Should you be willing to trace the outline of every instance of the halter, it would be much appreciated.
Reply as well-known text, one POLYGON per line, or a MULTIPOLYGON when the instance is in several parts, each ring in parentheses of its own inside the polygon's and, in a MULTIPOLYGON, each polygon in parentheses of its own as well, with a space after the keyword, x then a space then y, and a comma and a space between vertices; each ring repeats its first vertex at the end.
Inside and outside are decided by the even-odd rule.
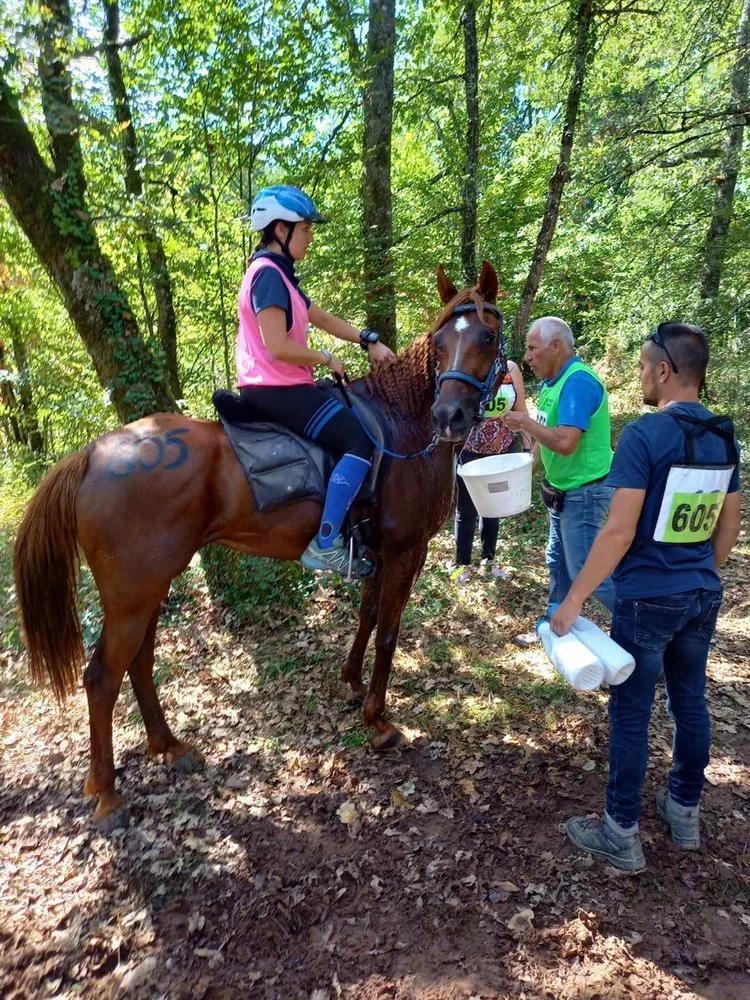
POLYGON ((485 408, 492 398, 493 390, 499 374, 505 375, 507 371, 507 363, 505 355, 505 342, 503 334, 504 324, 504 317, 502 312, 492 304, 486 303, 477 298, 471 302, 458 305, 451 311, 449 318, 468 313, 477 313, 482 321, 484 310, 488 311, 499 320, 497 352, 483 381, 465 372, 452 369, 444 372, 436 377, 435 399, 437 399, 442 384, 448 380, 456 380, 469 385, 480 392, 480 398, 477 408, 476 422, 481 421, 485 408))
MULTIPOLYGON (((473 376, 459 370, 450 370, 436 376, 435 399, 438 397, 441 384, 448 379, 452 379, 463 382, 480 391, 480 399, 475 420, 479 422, 483 416, 485 407, 490 400, 499 373, 507 374, 507 363, 504 352, 505 342, 503 334, 504 320, 503 313, 493 305, 482 301, 478 296, 470 303, 466 303, 455 306, 451 312, 450 317, 472 312, 479 314, 481 318, 485 309, 498 318, 499 322, 497 353, 483 382, 473 376)), ((387 448, 376 440, 362 421, 351 400, 345 386, 346 376, 343 380, 338 374, 333 374, 349 409, 356 418, 369 440, 387 456, 396 459, 410 460, 429 457, 439 443, 439 436, 436 431, 426 447, 418 452, 408 454, 398 453, 387 448)))

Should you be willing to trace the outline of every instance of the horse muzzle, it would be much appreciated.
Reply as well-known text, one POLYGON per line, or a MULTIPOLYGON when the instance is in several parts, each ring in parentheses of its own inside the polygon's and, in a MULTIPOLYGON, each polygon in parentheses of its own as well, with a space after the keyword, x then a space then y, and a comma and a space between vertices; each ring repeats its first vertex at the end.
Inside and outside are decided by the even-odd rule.
POLYGON ((432 408, 433 428, 442 441, 457 443, 461 442, 467 438, 474 425, 475 413, 475 408, 465 402, 456 400, 448 402, 436 402, 432 408))

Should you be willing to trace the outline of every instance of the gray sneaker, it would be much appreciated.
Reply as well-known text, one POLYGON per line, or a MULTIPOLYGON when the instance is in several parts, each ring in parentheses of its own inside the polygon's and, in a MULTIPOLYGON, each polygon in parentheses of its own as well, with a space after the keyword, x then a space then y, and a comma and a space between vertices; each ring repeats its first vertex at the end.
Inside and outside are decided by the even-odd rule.
POLYGON ((670 827, 673 842, 683 849, 690 850, 696 850, 700 848, 699 805, 687 807, 675 802, 667 791, 663 790, 656 793, 656 803, 659 814, 670 827))
MULTIPOLYGON (((345 542, 343 536, 339 534, 330 547, 326 549, 320 548, 315 536, 300 557, 300 562, 308 569, 315 571, 327 571, 336 572, 343 576, 347 576, 350 564, 348 547, 345 542)), ((351 565, 352 577, 362 579, 370 575, 374 569, 373 564, 368 560, 360 557, 356 553, 351 565)))
POLYGON ((349 552, 342 535, 339 534, 328 548, 322 549, 317 542, 317 537, 313 538, 300 558, 300 562, 308 569, 316 571, 332 571, 343 575, 347 573, 349 565, 349 552))
POLYGON ((616 832, 606 813, 602 821, 584 817, 571 817, 565 824, 566 833, 571 842, 579 848, 605 860, 620 870, 634 872, 644 870, 646 863, 641 843, 637 832, 623 836, 616 832))

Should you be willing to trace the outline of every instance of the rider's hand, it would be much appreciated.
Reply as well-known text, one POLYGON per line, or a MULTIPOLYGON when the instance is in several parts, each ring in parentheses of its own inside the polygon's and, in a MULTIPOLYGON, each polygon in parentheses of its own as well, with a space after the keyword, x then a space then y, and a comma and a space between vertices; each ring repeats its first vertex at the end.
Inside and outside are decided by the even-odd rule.
POLYGON ((371 360, 374 364, 389 363, 395 360, 396 356, 391 349, 381 342, 377 342, 368 346, 368 353, 371 360))
POLYGON ((328 366, 333 373, 343 379, 346 376, 344 364, 339 358, 332 356, 328 366))

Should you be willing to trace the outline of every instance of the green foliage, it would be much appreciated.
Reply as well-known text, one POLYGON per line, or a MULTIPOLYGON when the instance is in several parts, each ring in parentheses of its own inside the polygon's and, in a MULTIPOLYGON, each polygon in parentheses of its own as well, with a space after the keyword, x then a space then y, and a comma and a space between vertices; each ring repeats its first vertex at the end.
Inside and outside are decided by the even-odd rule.
POLYGON ((15 592, 12 563, 12 553, 15 531, 21 519, 26 505, 40 477, 40 468, 37 462, 15 462, 0 455, 0 649, 20 650, 21 645, 20 632, 15 610, 15 592))
POLYGON ((206 580, 212 594, 230 607, 242 619, 251 618, 258 610, 273 605, 294 605, 305 599, 314 587, 314 578, 296 562, 286 562, 250 556, 210 544, 201 550, 201 559, 206 580))
MULTIPOLYGON (((163 239, 174 289, 181 378, 188 412, 211 417, 211 389, 232 382, 236 291, 254 240, 246 225, 251 197, 265 182, 296 181, 311 191, 333 224, 320 228, 300 275, 312 300, 358 324, 364 320, 361 181, 362 67, 351 59, 351 40, 365 51, 367 5, 290 2, 122 0, 122 35, 148 35, 120 52, 142 159, 143 193, 135 199, 125 192, 120 138, 99 56, 81 55, 101 44, 100 8, 75 8, 71 69, 80 130, 88 214, 80 214, 83 177, 76 164, 51 184, 58 230, 72 243, 68 261, 75 267, 92 266, 98 305, 119 351, 120 381, 104 393, 62 304, 4 204, 0 204, 0 272, 0 338, 6 339, 11 321, 28 347, 29 378, 49 460, 113 427, 112 391, 137 394, 143 362, 129 336, 128 308, 148 342, 154 380, 161 365, 155 301, 141 221, 147 216, 163 239), (93 260, 94 235, 113 272, 93 260)), ((746 278, 750 263, 750 203, 746 178, 750 141, 744 145, 719 297, 706 303, 699 298, 700 279, 726 117, 741 0, 696 5, 670 0, 654 14, 629 10, 598 15, 568 184, 535 311, 567 317, 588 360, 599 359, 614 388, 635 384, 636 344, 657 320, 678 315, 701 320, 711 333, 715 361, 709 381, 711 403, 741 417, 750 411, 749 303, 746 278)), ((571 4, 502 1, 477 10, 480 57, 479 255, 497 265, 511 318, 525 279, 559 146, 562 105, 569 81, 571 4)), ((395 245, 392 252, 401 346, 426 329, 437 308, 433 273, 441 260, 456 279, 460 272, 460 199, 466 125, 459 4, 406 2, 398 10, 392 167, 395 245)), ((0 62, 43 153, 48 150, 36 63, 37 7, 15 2, 0 12, 0 62)), ((339 347, 354 375, 364 368, 361 351, 339 347)), ((130 398, 134 413, 148 408, 150 399, 130 398)))

